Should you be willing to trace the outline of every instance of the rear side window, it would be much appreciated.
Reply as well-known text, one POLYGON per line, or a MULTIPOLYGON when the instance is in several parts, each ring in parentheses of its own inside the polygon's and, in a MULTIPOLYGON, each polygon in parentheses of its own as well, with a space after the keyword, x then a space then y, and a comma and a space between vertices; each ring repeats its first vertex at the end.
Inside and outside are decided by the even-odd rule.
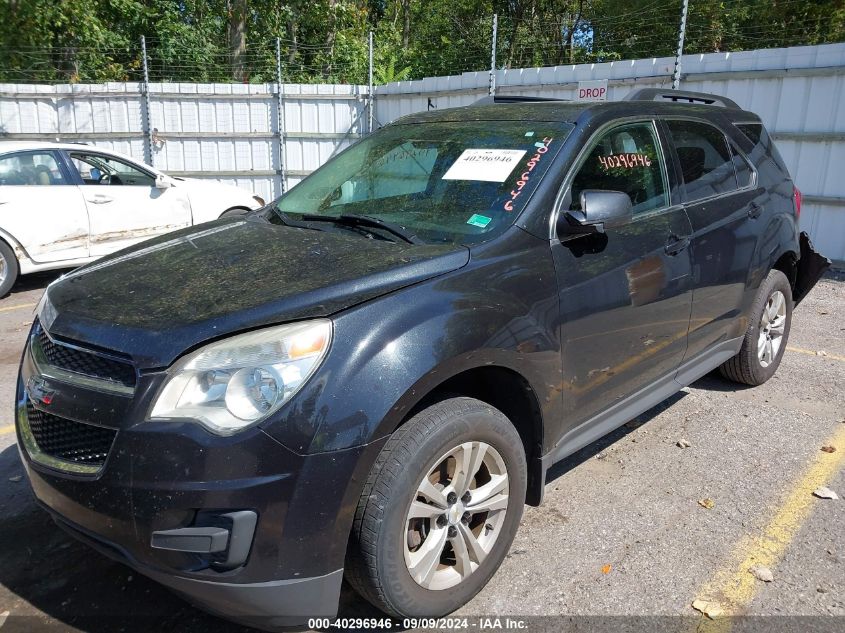
POLYGON ((773 161, 778 168, 785 173, 789 172, 780 154, 762 123, 756 122, 751 123, 738 123, 734 125, 754 144, 754 148, 748 154, 749 158, 759 167, 766 161, 769 160, 773 161))
POLYGON ((592 189, 625 192, 631 199, 634 213, 643 213, 668 206, 667 186, 664 177, 664 160, 651 122, 641 122, 616 127, 600 136, 573 179, 571 190, 571 209, 580 209, 580 195, 582 191, 592 189))
POLYGON ((730 192, 738 188, 731 152, 725 135, 715 127, 702 123, 690 121, 669 120, 667 122, 680 163, 688 199, 695 200, 730 192))
POLYGON ((48 152, 27 152, 11 155, 0 158, 0 185, 48 186, 66 184, 65 179, 53 154, 48 152))

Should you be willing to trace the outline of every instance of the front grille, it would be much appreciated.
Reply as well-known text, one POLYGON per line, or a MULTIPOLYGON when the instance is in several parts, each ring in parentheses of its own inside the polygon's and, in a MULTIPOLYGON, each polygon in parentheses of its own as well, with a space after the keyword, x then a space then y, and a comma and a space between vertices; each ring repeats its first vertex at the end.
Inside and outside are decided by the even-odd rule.
POLYGON ((103 465, 118 431, 73 421, 38 410, 31 403, 27 403, 27 420, 31 431, 39 450, 45 454, 65 461, 96 466, 103 465))
POLYGON ((95 378, 116 382, 124 386, 134 388, 136 381, 136 374, 132 365, 127 362, 123 362, 55 342, 49 337, 42 327, 38 323, 36 333, 37 341, 48 362, 57 368, 95 378))

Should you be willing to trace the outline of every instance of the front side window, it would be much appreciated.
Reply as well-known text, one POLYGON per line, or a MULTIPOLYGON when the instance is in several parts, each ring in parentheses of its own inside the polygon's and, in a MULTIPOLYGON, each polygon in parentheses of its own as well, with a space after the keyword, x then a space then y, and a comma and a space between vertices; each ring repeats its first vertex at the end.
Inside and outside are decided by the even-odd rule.
POLYGON ((562 122, 469 121, 465 122, 439 122, 388 126, 365 138, 327 163, 273 204, 282 217, 297 221, 308 221, 308 216, 366 215, 401 227, 427 242, 471 243, 491 238, 511 225, 522 210, 573 126, 562 122))
POLYGON ((78 171, 85 185, 111 185, 140 186, 151 187, 155 185, 155 178, 151 175, 124 161, 108 156, 97 154, 88 154, 73 152, 71 156, 72 163, 78 171))
POLYGON ((708 124, 691 121, 669 120, 667 124, 679 159, 688 200, 696 200, 734 191, 738 188, 731 152, 725 135, 716 128, 708 124))
POLYGON ((606 132, 598 139, 573 179, 571 190, 571 209, 580 210, 580 195, 582 191, 592 189, 624 192, 630 197, 634 214, 642 213, 666 207, 669 203, 665 177, 664 162, 652 122, 642 122, 623 125, 606 132))
POLYGON ((28 152, 0 157, 0 185, 48 186, 67 184, 64 176, 53 154, 48 152, 28 152))

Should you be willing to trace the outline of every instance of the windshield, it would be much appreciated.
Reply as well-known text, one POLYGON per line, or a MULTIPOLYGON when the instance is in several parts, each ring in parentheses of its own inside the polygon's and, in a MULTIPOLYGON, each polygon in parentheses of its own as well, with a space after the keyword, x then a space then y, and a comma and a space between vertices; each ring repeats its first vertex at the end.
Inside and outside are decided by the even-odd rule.
POLYGON ((470 243, 489 239, 511 225, 525 205, 573 126, 562 122, 473 121, 469 122, 445 122, 388 126, 368 136, 328 162, 274 203, 275 210, 291 220, 307 220, 315 215, 334 217, 355 215, 378 219, 398 227, 424 241, 470 243))

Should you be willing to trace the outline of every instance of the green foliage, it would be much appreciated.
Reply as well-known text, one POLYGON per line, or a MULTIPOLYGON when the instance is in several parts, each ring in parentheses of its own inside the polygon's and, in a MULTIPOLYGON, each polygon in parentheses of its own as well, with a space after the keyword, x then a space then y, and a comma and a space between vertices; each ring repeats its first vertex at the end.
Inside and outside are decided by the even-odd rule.
POLYGON ((407 66, 398 70, 396 69, 397 59, 396 55, 390 55, 385 63, 374 65, 374 83, 381 85, 401 81, 405 81, 409 79, 412 71, 412 66, 407 66))
MULTIPOLYGON (((367 34, 371 29, 375 34, 374 75, 378 83, 488 69, 491 61, 490 43, 493 13, 499 16, 496 64, 503 69, 674 55, 682 0, 43 0, 0 0, 0 82, 77 82, 136 81, 142 78, 141 36, 146 34, 151 81, 268 82, 276 77, 276 42, 278 37, 285 81, 366 83, 368 70, 367 34), (246 33, 246 43, 236 44, 235 32, 246 33)), ((845 0, 691 0, 685 51, 699 53, 845 41, 845 0)))

